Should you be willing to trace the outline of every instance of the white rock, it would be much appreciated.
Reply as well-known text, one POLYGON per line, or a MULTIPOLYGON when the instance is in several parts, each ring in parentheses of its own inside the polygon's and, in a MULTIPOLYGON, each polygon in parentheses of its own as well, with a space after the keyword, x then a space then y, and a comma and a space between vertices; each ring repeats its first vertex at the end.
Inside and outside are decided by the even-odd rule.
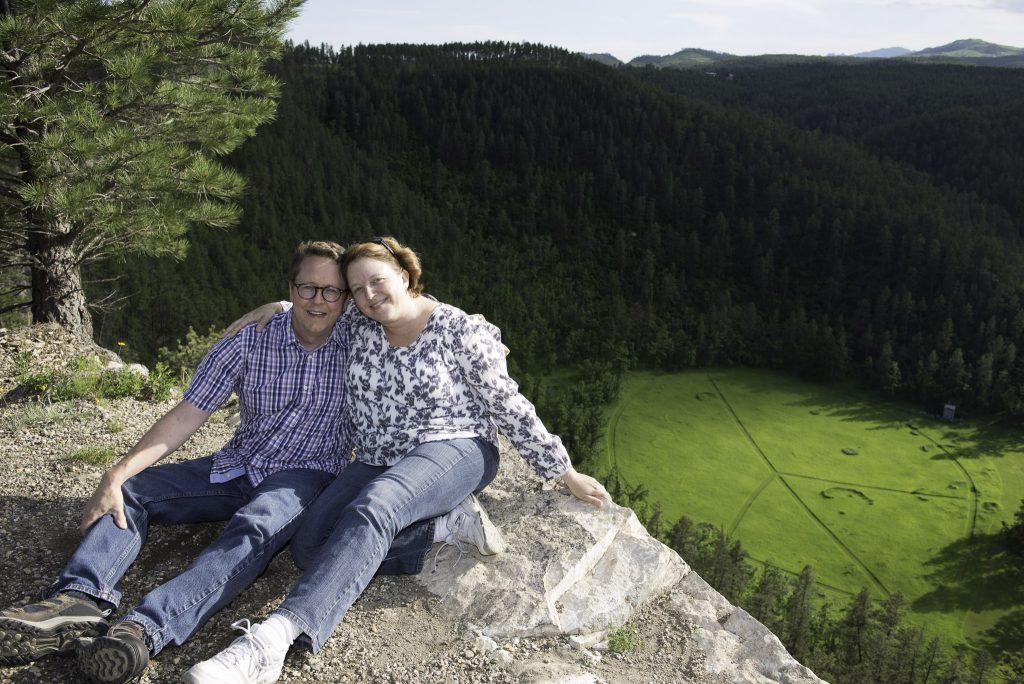
POLYGON ((570 644, 577 649, 582 650, 593 647, 597 644, 606 639, 607 635, 607 629, 587 634, 573 635, 569 638, 570 644))
POLYGON ((556 680, 552 680, 552 684, 598 684, 599 680, 596 675, 589 673, 582 673, 584 674, 579 674, 562 677, 556 680))
POLYGON ((734 607, 695 573, 691 572, 678 586, 671 599, 671 610, 681 617, 694 623, 697 627, 690 638, 704 655, 706 671, 736 684, 821 684, 821 680, 812 672, 792 658, 775 635, 741 608, 734 607))
POLYGON ((499 665, 506 666, 510 665, 513 661, 513 657, 511 653, 504 649, 497 649, 489 654, 489 659, 499 665))
POLYGON ((589 633, 627 622, 634 610, 651 598, 666 591, 684 576, 689 568, 676 553, 650 536, 630 509, 611 504, 599 510, 557 492, 530 491, 520 509, 533 512, 518 521, 519 534, 505 533, 511 547, 503 554, 474 563, 462 563, 452 572, 423 573, 416 578, 434 593, 446 597, 444 604, 458 619, 484 625, 485 634, 503 637, 589 633))
POLYGON ((137 363, 130 363, 126 368, 126 370, 143 376, 144 377, 149 377, 149 369, 145 366, 141 364, 137 363))
POLYGON ((478 652, 485 653, 489 653, 496 650, 498 647, 497 643, 490 637, 481 635, 474 640, 474 649, 478 652))

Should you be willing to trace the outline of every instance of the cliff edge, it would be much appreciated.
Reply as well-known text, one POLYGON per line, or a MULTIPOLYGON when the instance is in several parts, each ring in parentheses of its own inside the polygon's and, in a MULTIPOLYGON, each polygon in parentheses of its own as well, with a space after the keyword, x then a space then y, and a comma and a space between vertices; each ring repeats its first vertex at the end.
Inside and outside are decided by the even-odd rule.
MULTIPOLYGON (((740 683, 812 684, 822 681, 788 654, 777 638, 740 608, 734 607, 690 569, 675 552, 649 536, 630 509, 613 505, 599 510, 574 501, 564 488, 542 482, 506 444, 498 477, 480 497, 509 544, 505 554, 489 557, 435 547, 421 575, 376 578, 317 657, 293 648, 281 682, 516 682, 574 684, 664 682, 711 684, 740 683)), ((39 599, 76 545, 80 511, 105 468, 83 457, 83 446, 124 453, 154 421, 174 404, 125 400, 42 405, 20 399, 0 406, 0 603, 4 606, 39 599)), ((234 638, 229 624, 241 618, 261 619, 279 603, 298 574, 285 550, 256 583, 202 627, 184 646, 167 648, 155 658, 142 683, 174 683, 190 665, 219 651, 234 638)), ((153 529, 140 558, 122 582, 126 605, 183 569, 222 528, 219 522, 153 529)), ((57 331, 33 329, 16 335, 0 330, 0 389, 14 388, 11 359, 52 365, 76 350, 57 331)), ((73 660, 56 658, 17 668, 0 668, 0 682, 77 682, 73 660)), ((185 459, 215 451, 232 433, 230 409, 218 412, 171 460, 185 459)))

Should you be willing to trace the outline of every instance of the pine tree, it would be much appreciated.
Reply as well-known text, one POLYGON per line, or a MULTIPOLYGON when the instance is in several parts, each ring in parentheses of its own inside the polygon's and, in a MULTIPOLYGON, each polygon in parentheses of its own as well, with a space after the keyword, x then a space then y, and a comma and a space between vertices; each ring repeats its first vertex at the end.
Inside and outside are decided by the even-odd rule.
POLYGON ((1010 551, 1019 555, 1024 555, 1024 499, 1022 499, 1020 506, 1014 514, 1014 523, 1008 526, 1005 521, 1002 523, 1005 542, 1010 551))
POLYGON ((668 531, 668 540, 667 545, 677 552, 683 559, 692 564, 697 551, 697 546, 696 541, 698 537, 696 526, 693 521, 682 515, 668 531))
POLYGON ((0 268, 26 275, 22 286, 31 293, 31 301, 20 301, 8 307, 30 307, 35 322, 54 321, 83 338, 91 338, 92 325, 82 286, 81 266, 104 258, 143 255, 183 256, 186 231, 194 226, 228 227, 238 220, 242 177, 213 160, 237 147, 274 115, 278 84, 262 70, 265 62, 283 48, 282 33, 303 0, 6 0, 0 7, 0 209, 0 268))
POLYGON ((871 605, 870 594, 865 586, 853 600, 843 616, 841 623, 842 642, 845 650, 845 662, 852 670, 864 661, 864 648, 866 639, 871 605))
POLYGON ((782 610, 789 587, 786 577, 781 571, 769 564, 764 566, 760 578, 748 602, 748 609, 751 615, 775 633, 782 622, 782 610))
POLYGON ((812 597, 815 584, 814 569, 808 565, 803 568, 795 584, 792 592, 786 604, 784 628, 784 643, 791 654, 799 661, 805 661, 812 647, 811 619, 813 614, 812 597))

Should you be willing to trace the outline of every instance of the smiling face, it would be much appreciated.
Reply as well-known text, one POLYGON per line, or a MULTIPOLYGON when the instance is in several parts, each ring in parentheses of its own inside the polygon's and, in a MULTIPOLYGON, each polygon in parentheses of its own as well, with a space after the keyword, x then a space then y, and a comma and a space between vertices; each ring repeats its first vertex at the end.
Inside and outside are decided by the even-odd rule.
POLYGON ((304 299, 299 296, 295 283, 312 285, 318 288, 333 287, 344 291, 346 286, 339 264, 332 258, 319 256, 307 256, 303 260, 296 274, 294 281, 289 285, 290 299, 293 305, 292 326, 298 341, 307 349, 315 349, 324 343, 330 336, 336 323, 343 312, 348 297, 343 296, 333 303, 325 301, 321 290, 318 290, 312 299, 304 299))
POLYGON ((364 315, 383 324, 393 323, 401 320, 411 298, 408 292, 408 274, 403 270, 397 270, 393 264, 372 258, 362 258, 352 262, 347 266, 346 275, 350 284, 350 291, 357 307, 364 315))

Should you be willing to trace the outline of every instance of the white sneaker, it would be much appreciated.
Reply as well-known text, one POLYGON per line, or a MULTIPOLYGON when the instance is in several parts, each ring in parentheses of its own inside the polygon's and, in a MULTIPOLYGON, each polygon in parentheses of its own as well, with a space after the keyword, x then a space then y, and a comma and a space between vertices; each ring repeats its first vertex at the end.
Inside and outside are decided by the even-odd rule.
POLYGON ((182 681, 188 684, 270 684, 277 681, 281 675, 285 656, 287 652, 277 653, 258 637, 259 626, 251 627, 249 619, 244 619, 233 623, 232 627, 243 632, 243 636, 234 640, 230 646, 211 658, 196 664, 183 675, 182 681))
POLYGON ((492 555, 500 553, 505 550, 505 542, 498 528, 492 523, 483 507, 474 495, 470 494, 454 509, 444 516, 450 533, 444 541, 445 545, 453 545, 459 550, 460 558, 462 551, 462 543, 469 543, 475 546, 481 555, 492 555))

